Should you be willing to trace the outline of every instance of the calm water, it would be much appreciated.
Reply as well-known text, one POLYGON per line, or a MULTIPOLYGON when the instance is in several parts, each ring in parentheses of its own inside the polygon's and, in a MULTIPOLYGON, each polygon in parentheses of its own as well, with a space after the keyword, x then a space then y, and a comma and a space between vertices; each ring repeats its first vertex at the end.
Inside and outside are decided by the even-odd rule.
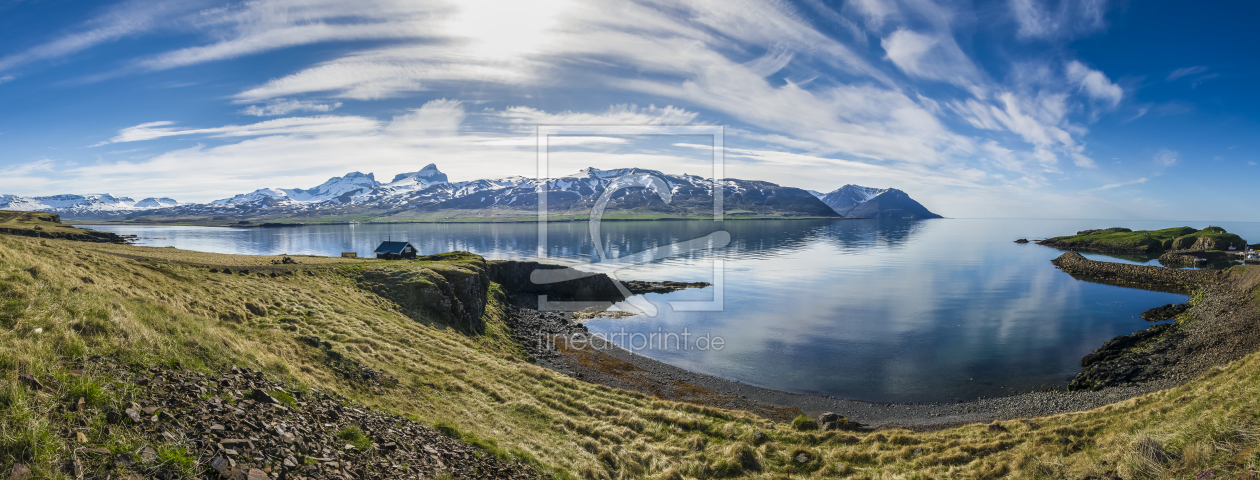
MULTIPOLYGON (((605 222, 601 237, 610 258, 700 237, 720 229, 730 233, 729 246, 684 252, 618 271, 620 279, 714 281, 714 259, 723 261, 723 311, 675 312, 668 301, 712 301, 716 287, 643 297, 657 306, 657 314, 589 322, 590 331, 607 335, 626 333, 615 340, 630 348, 652 343, 647 334, 690 333, 686 346, 674 339, 637 352, 681 367, 769 388, 876 401, 929 402, 1003 395, 1067 384, 1079 370, 1079 359, 1110 338, 1147 328, 1139 313, 1154 306, 1185 301, 1181 295, 1108 286, 1077 280, 1055 269, 1049 261, 1063 252, 1037 245, 1012 243, 1017 238, 1038 239, 1084 229, 1118 226, 1146 229, 1185 225, 1203 229, 1207 223, 1167 222, 983 220, 950 219, 921 221, 838 220, 746 221, 605 222), (723 339, 722 349, 702 349, 696 337, 723 339)), ((368 255, 384 238, 409 241, 425 254, 465 249, 493 259, 533 259, 544 249, 550 258, 570 262, 591 262, 593 249, 586 223, 550 224, 547 246, 541 249, 534 224, 412 224, 254 228, 93 226, 100 230, 141 236, 140 244, 225 253, 338 255, 346 250, 368 255)), ((1255 242, 1260 236, 1260 223, 1216 224, 1255 242)), ((1099 255, 1086 255, 1096 259, 1124 261, 1099 255)))

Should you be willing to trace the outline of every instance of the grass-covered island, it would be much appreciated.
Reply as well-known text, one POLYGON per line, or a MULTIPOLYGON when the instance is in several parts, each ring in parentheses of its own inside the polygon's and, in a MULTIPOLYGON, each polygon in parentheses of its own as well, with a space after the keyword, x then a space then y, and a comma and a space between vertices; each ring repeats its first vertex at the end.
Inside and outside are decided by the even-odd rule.
POLYGON ((1144 230, 1134 231, 1127 228, 1111 228, 1079 231, 1075 235, 1055 237, 1036 242, 1042 245, 1063 249, 1082 250, 1122 254, 1156 254, 1168 250, 1206 251, 1236 249, 1245 249, 1247 245, 1246 241, 1237 235, 1229 233, 1219 227, 1208 227, 1200 231, 1190 227, 1178 227, 1159 230, 1144 230))
MULTIPOLYGON (((359 478, 774 478, 1188 478, 1212 469, 1217 478, 1252 478, 1260 456, 1260 356, 1254 353, 1181 381, 1182 385, 1087 411, 1028 419, 995 410, 994 420, 922 432, 888 427, 874 430, 814 411, 793 420, 688 403, 591 383, 538 366, 516 332, 519 307, 509 300, 530 266, 519 262, 491 262, 464 252, 409 262, 295 256, 297 264, 272 265, 272 257, 226 255, 0 234, 0 474, 14 478, 359 478)), ((1216 314, 1223 321, 1256 322, 1260 267, 1247 267, 1214 274, 1227 289, 1204 289, 1182 320, 1189 326, 1216 314)))

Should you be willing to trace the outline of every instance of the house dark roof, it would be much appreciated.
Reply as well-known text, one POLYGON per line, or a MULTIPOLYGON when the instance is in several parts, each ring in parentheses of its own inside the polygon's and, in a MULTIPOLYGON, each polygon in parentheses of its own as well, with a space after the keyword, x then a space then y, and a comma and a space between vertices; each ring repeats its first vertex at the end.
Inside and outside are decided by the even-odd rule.
POLYGON ((397 254, 402 255, 404 247, 408 246, 409 242, 399 242, 385 241, 373 252, 376 254, 397 254))

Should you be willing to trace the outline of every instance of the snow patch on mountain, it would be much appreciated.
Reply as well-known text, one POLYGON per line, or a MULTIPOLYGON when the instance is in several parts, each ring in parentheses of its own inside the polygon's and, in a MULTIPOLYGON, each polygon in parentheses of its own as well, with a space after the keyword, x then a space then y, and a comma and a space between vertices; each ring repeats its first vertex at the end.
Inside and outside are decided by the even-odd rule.
POLYGON ((164 208, 178 205, 177 201, 167 198, 156 199, 150 198, 137 202, 133 199, 128 197, 118 197, 108 194, 89 194, 85 195, 71 194, 32 197, 13 195, 0 195, 0 210, 31 211, 47 211, 61 213, 103 213, 116 212, 120 213, 157 208, 164 208))
POLYGON ((151 198, 146 198, 134 204, 134 208, 156 208, 171 207, 179 205, 179 202, 173 199, 165 197, 157 198, 149 197, 151 198))

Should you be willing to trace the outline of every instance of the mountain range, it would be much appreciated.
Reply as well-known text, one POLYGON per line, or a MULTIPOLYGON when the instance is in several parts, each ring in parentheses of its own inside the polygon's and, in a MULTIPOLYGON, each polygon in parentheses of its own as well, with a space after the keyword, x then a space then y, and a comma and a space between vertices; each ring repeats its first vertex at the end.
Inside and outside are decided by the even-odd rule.
POLYGON ((128 197, 116 197, 109 194, 89 194, 83 195, 69 194, 35 197, 28 197, 0 194, 0 209, 18 211, 46 211, 69 216, 82 215, 92 216, 97 215, 107 216, 124 214, 139 210, 164 208, 180 205, 176 200, 168 198, 146 198, 138 202, 128 197))
POLYGON ((548 212, 552 218, 584 219, 612 181, 624 177, 643 180, 636 188, 621 188, 611 194, 604 218, 701 218, 713 215, 714 191, 721 189, 725 216, 731 218, 825 217, 886 218, 941 218, 899 190, 847 185, 827 194, 752 180, 724 179, 718 181, 693 175, 671 175, 653 170, 630 168, 603 170, 590 167, 563 177, 539 179, 516 176, 452 183, 433 163, 415 172, 399 174, 387 183, 377 181, 373 174, 356 172, 333 178, 314 188, 265 188, 206 203, 181 203, 169 198, 147 198, 140 201, 105 194, 34 197, 0 195, 0 210, 49 211, 72 221, 95 221, 161 223, 278 223, 340 221, 432 221, 527 220, 537 217, 538 192, 545 187, 548 212), (671 199, 667 205, 654 190, 659 187, 647 181, 651 176, 663 181, 671 199))

